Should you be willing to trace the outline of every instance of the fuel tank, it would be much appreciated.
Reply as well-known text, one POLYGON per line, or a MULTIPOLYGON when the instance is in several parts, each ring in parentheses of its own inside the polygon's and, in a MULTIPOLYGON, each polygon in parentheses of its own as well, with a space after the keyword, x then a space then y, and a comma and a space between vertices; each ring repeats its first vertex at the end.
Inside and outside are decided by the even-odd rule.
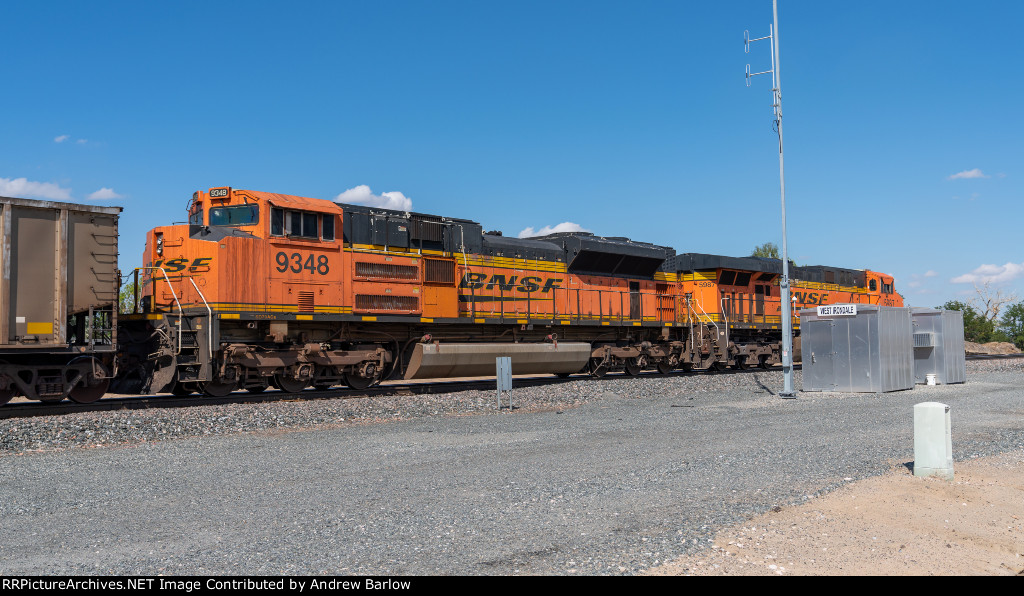
POLYGON ((579 372, 588 363, 592 350, 590 343, 574 342, 517 344, 509 343, 470 343, 416 344, 405 375, 406 379, 483 376, 494 376, 496 372, 496 357, 511 357, 512 374, 551 374, 579 372))

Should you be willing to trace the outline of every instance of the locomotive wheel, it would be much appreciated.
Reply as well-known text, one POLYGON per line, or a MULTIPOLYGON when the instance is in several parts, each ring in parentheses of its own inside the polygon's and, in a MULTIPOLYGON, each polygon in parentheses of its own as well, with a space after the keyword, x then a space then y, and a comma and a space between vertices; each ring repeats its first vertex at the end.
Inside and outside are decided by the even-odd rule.
POLYGON ((641 365, 637 358, 630 358, 625 361, 624 369, 625 373, 629 376, 636 376, 640 374, 641 370, 641 365))
POLYGON ((592 358, 590 361, 590 374, 593 376, 598 378, 603 377, 607 374, 609 367, 605 364, 604 364, 602 359, 598 358, 592 358))
POLYGON ((374 383, 375 379, 373 378, 362 377, 351 373, 345 373, 344 375, 345 383, 351 388, 357 390, 362 390, 368 388, 374 383))
MULTIPOLYGON (((105 378, 97 382, 92 382, 92 374, 86 374, 79 384, 72 388, 68 396, 74 402, 83 404, 95 402, 105 394, 110 384, 110 378, 105 378)), ((91 357, 73 359, 70 364, 87 360, 95 360, 91 357)), ((100 363, 96 362, 102 375, 106 377, 106 369, 100 363)))
POLYGON ((765 370, 769 369, 770 367, 767 361, 769 356, 764 355, 758 356, 758 367, 765 370))
POLYGON ((747 363, 745 358, 744 358, 737 361, 733 366, 734 369, 739 370, 745 370, 749 369, 749 365, 747 363))
POLYGON ((302 391, 308 384, 308 380, 298 380, 290 376, 279 374, 273 376, 273 382, 274 386, 283 391, 290 393, 297 393, 302 391))
POLYGON ((663 360, 657 363, 657 370, 662 374, 668 374, 674 369, 667 361, 663 360))
POLYGON ((202 390, 205 395, 212 397, 223 397, 228 395, 239 387, 237 381, 233 382, 222 382, 212 381, 208 382, 202 383, 202 390))

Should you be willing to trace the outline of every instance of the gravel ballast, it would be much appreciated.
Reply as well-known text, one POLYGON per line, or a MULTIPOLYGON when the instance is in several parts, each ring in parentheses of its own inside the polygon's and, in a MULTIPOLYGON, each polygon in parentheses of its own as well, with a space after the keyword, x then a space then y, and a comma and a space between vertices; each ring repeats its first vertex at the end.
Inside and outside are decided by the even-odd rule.
POLYGON ((706 545, 717 530, 772 508, 801 502, 852 481, 913 461, 912 405, 929 400, 951 405, 956 460, 1024 449, 1024 369, 1020 361, 971 361, 965 385, 926 387, 886 394, 800 393, 797 400, 782 400, 774 394, 782 385, 781 371, 575 381, 513 390, 516 411, 495 412, 495 392, 285 402, 75 414, 0 421, 0 566, 0 574, 577 574, 632 574, 706 545))

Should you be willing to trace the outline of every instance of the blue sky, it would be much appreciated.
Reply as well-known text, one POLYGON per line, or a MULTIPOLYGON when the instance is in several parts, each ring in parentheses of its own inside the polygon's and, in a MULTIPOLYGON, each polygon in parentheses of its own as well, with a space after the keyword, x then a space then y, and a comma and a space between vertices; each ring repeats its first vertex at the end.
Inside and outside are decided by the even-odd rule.
MULTIPOLYGON (((781 243, 777 142, 772 128, 770 77, 757 77, 747 89, 743 71, 769 69, 769 45, 760 41, 744 54, 743 31, 765 36, 772 19, 771 0, 590 2, 342 1, 329 2, 15 3, 5 8, 3 139, 0 149, 0 195, 121 205, 121 264, 124 271, 140 265, 144 231, 180 220, 192 191, 221 185, 323 198, 389 201, 422 212, 469 218, 511 236, 568 223, 590 231, 672 246, 679 251, 744 255, 763 242, 781 243)), ((930 306, 974 296, 974 281, 1024 298, 1024 256, 1018 231, 1024 214, 1024 118, 1021 114, 1024 2, 889 1, 835 2, 779 0, 790 258, 801 264, 825 264, 890 272, 911 305, 930 306)))

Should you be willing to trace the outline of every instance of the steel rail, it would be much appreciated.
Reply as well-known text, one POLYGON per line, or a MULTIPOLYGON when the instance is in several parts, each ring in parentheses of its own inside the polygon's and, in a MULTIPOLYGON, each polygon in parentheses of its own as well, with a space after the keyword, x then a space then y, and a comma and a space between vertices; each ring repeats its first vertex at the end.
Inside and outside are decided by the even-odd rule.
MULTIPOLYGON (((439 380, 425 380, 421 382, 399 382, 358 390, 341 387, 323 390, 309 388, 299 392, 269 391, 258 393, 236 391, 224 397, 211 397, 200 394, 184 396, 177 396, 169 394, 109 397, 85 405, 68 401, 54 402, 15 402, 0 407, 0 419, 10 419, 62 415, 75 413, 166 408, 179 408, 212 405, 269 403, 281 401, 338 399, 426 395, 472 391, 494 391, 496 381, 493 377, 481 379, 451 381, 439 380)), ((553 376, 519 377, 513 379, 514 388, 552 385, 577 381, 592 381, 597 382, 633 378, 624 373, 612 373, 601 378, 582 374, 561 378, 553 376)), ((773 367, 768 369, 753 368, 743 369, 675 371, 665 374, 654 371, 644 371, 640 377, 665 378, 696 375, 752 374, 777 370, 773 367)))

